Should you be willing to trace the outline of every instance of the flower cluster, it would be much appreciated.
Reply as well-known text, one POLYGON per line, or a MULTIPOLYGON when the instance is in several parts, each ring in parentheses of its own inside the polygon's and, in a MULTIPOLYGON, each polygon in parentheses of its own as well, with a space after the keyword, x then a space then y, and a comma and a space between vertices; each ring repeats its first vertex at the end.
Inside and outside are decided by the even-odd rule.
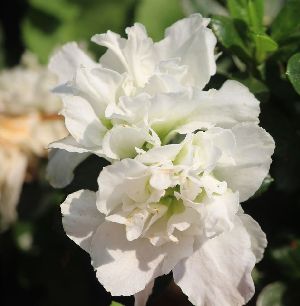
POLYGON ((57 112, 61 108, 61 103, 58 98, 49 93, 49 89, 54 86, 56 79, 54 75, 48 72, 46 68, 38 64, 37 60, 33 54, 26 53, 20 66, 1 72, 0 77, 0 163, 1 170, 0 175, 0 229, 4 229, 17 218, 16 208, 24 181, 33 178, 38 159, 47 155, 46 147, 48 143, 66 135, 64 124, 57 112))
POLYGON ((66 44, 50 61, 50 69, 58 75, 61 83, 53 90, 62 97, 65 123, 70 135, 50 145, 52 152, 48 167, 48 175, 51 183, 57 187, 63 187, 72 181, 74 168, 92 153, 105 158, 112 163, 102 170, 98 179, 98 191, 81 190, 69 195, 61 206, 64 228, 68 236, 90 254, 98 279, 112 295, 136 295, 136 305, 144 305, 151 291, 155 277, 173 272, 174 280, 193 304, 198 306, 209 305, 243 305, 252 297, 254 290, 251 272, 256 262, 261 259, 267 243, 265 235, 257 223, 242 211, 240 203, 250 198, 258 189, 268 173, 274 148, 273 138, 258 125, 259 103, 246 87, 235 81, 226 81, 219 90, 204 88, 216 70, 214 50, 217 40, 208 26, 209 20, 196 14, 177 22, 167 29, 163 40, 154 43, 147 35, 145 28, 140 23, 126 29, 127 40, 110 31, 93 37, 92 41, 108 49, 98 62, 94 62, 74 43, 66 44))

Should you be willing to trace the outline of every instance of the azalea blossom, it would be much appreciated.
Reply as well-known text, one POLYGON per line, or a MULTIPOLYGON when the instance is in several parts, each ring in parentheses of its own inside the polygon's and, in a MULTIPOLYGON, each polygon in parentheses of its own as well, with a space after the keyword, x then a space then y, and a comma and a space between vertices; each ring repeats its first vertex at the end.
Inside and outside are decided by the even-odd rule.
MULTIPOLYGON (((200 91, 207 83, 216 70, 214 51, 216 39, 212 32, 207 26, 209 20, 197 14, 179 21, 166 30, 165 39, 155 43, 149 38, 143 25, 137 23, 133 26, 126 29, 128 39, 123 38, 119 35, 110 31, 106 33, 93 36, 92 41, 100 45, 109 48, 97 63, 91 59, 74 43, 67 44, 60 51, 54 55, 50 61, 49 68, 59 77, 60 83, 54 91, 62 97, 63 107, 61 113, 65 118, 66 127, 70 133, 69 137, 51 145, 51 147, 78 153, 84 153, 91 152, 110 160, 136 156, 135 147, 140 148, 144 145, 155 146, 162 144, 160 138, 152 128, 153 118, 148 118, 148 108, 157 113, 157 103, 162 99, 153 97, 159 93, 164 94, 173 93, 176 100, 192 99, 195 93, 184 93, 187 89, 193 87, 200 91), (140 116, 135 116, 130 113, 139 111, 137 107, 142 112, 140 116), (140 101, 144 101, 139 107, 140 101)), ((65 151, 56 153, 62 156, 65 151)))
POLYGON ((93 61, 74 43, 66 44, 50 61, 49 68, 58 75, 62 83, 53 90, 63 98, 63 108, 61 113, 65 118, 65 123, 70 135, 65 138, 50 145, 50 148, 58 149, 52 155, 48 169, 48 177, 54 187, 63 187, 72 181, 74 168, 91 153, 112 161, 136 156, 136 149, 156 147, 169 142, 179 133, 184 134, 199 129, 215 126, 230 127, 239 122, 258 122, 259 103, 246 87, 236 81, 228 81, 218 90, 202 90, 216 70, 214 51, 216 40, 210 29, 207 28, 208 20, 196 14, 177 22, 168 29, 163 40, 154 44, 147 35, 145 29, 140 23, 126 29, 127 40, 112 32, 94 36, 92 40, 108 48, 107 52, 101 57, 99 63, 93 61), (65 176, 57 175, 64 160, 69 160, 65 176))
POLYGON ((188 134, 182 142, 153 148, 146 152, 142 152, 134 159, 124 159, 104 168, 98 179, 99 189, 97 193, 86 190, 81 190, 68 196, 62 205, 63 223, 67 235, 89 253, 98 279, 112 295, 129 295, 138 294, 138 301, 151 292, 151 286, 155 278, 173 271, 174 280, 194 305, 219 305, 221 300, 223 305, 243 305, 252 297, 254 290, 251 272, 256 262, 261 260, 267 243, 265 235, 256 222, 249 216, 243 213, 239 203, 251 197, 260 186, 268 172, 274 147, 273 138, 254 123, 242 123, 227 129, 216 127, 193 134, 188 134))
POLYGON ((48 143, 66 135, 64 124, 57 112, 61 106, 60 101, 55 97, 49 93, 49 89, 55 84, 55 76, 49 73, 45 67, 39 65, 34 56, 27 53, 23 59, 22 65, 8 70, 4 70, 0 75, 0 165, 1 169, 0 180, 0 215, 1 229, 5 228, 17 218, 16 208, 24 181, 32 179, 38 162, 38 158, 46 157, 47 153, 46 147, 48 143))
POLYGON ((216 39, 207 25, 209 20, 196 14, 177 22, 166 30, 165 39, 155 43, 147 36, 145 28, 140 23, 126 29, 128 40, 110 31, 105 34, 95 35, 92 40, 108 49, 98 62, 93 61, 74 43, 66 44, 50 61, 50 69, 58 75, 61 83, 53 90, 62 97, 63 107, 61 112, 70 135, 50 145, 51 150, 48 174, 51 183, 57 187, 63 187, 72 181, 74 168, 92 153, 105 158, 113 164, 104 168, 98 178, 99 189, 96 193, 88 190, 81 190, 69 195, 61 206, 64 228, 68 236, 90 254, 99 282, 113 295, 135 295, 136 306, 144 306, 151 291, 156 277, 173 272, 174 280, 195 306, 215 305, 242 306, 252 297, 254 290, 251 272, 256 262, 261 260, 267 243, 265 235, 257 223, 242 211, 240 203, 247 200, 258 190, 269 171, 274 145, 272 137, 259 126, 259 102, 245 86, 235 81, 226 81, 219 90, 204 88, 216 70, 214 50, 216 39))

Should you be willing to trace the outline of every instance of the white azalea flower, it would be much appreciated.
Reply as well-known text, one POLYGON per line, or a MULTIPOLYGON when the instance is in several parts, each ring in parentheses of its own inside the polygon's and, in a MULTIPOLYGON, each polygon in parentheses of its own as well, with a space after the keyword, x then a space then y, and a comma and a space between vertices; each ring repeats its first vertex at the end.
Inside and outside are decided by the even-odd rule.
MULTIPOLYGON (((66 44, 50 61, 49 68, 60 78, 60 85, 54 90, 63 98, 63 109, 61 113, 65 116, 66 126, 71 136, 51 145, 51 147, 79 153, 86 152, 91 152, 109 159, 117 159, 136 156, 135 147, 141 148, 145 144, 152 146, 159 145, 161 141, 151 126, 148 116, 149 108, 156 112, 157 103, 154 97, 158 92, 164 94, 171 93, 175 94, 170 99, 180 100, 187 99, 194 99, 194 93, 186 94, 180 93, 188 88, 193 87, 200 91, 208 82, 210 78, 216 71, 214 51, 216 39, 211 30, 207 28, 208 20, 196 14, 177 22, 166 30, 165 38, 159 42, 155 43, 147 35, 145 28, 140 24, 136 24, 132 27, 126 29, 128 39, 123 38, 119 35, 110 31, 104 34, 95 35, 92 39, 96 43, 108 48, 107 52, 101 57, 99 63, 94 62, 74 43, 66 44), (129 118, 133 110, 142 99, 144 101, 140 107, 145 107, 137 118, 129 118), (129 110, 127 104, 131 104, 135 104, 129 110)), ((168 119, 165 125, 169 125, 168 119)))
POLYGON ((53 96, 49 91, 51 87, 55 84, 55 76, 47 71, 45 67, 39 65, 36 58, 31 54, 25 54, 21 65, 11 69, 5 70, 0 73, 0 164, 1 171, 0 178, 0 228, 4 229, 17 218, 16 208, 24 181, 31 178, 37 165, 38 158, 46 157, 47 153, 46 147, 48 143, 66 135, 66 131, 62 119, 57 113, 61 105, 58 98, 53 96))
POLYGON ((214 51, 216 40, 210 29, 207 28, 208 19, 202 18, 198 13, 177 22, 168 29, 163 40, 155 43, 148 37, 143 26, 138 24, 126 29, 128 40, 110 31, 105 34, 95 35, 91 40, 108 48, 107 52, 101 57, 99 63, 94 62, 74 43, 66 44, 50 61, 49 68, 59 76, 61 83, 54 91, 62 96, 63 104, 62 114, 65 118, 65 123, 70 135, 66 138, 52 144, 48 147, 57 149, 51 156, 47 176, 54 187, 63 187, 72 181, 74 168, 89 154, 95 154, 111 161, 127 158, 135 158, 138 149, 154 147, 169 143, 177 133, 185 134, 198 129, 205 129, 213 126, 230 127, 240 122, 258 122, 259 103, 246 87, 235 81, 228 81, 218 90, 202 91, 204 87, 216 70, 214 51), (60 172, 60 160, 67 158, 72 155, 65 178, 60 172))
POLYGON ((245 201, 257 191, 268 172, 275 143, 268 133, 258 126, 259 103, 246 87, 235 81, 226 81, 219 90, 203 90, 216 69, 214 51, 216 39, 207 26, 209 21, 196 14, 177 22, 168 29, 163 40, 155 43, 149 38, 143 26, 138 24, 126 29, 127 40, 110 31, 105 34, 95 35, 92 40, 108 49, 98 62, 94 62, 74 43, 67 44, 50 60, 50 69, 58 75, 61 83, 53 90, 63 98, 62 114, 70 136, 50 145, 52 149, 48 172, 51 183, 57 187, 63 187, 72 181, 74 168, 91 153, 105 158, 113 163, 101 172, 98 180, 99 192, 80 190, 68 196, 62 205, 63 223, 67 235, 90 254, 98 279, 112 295, 136 295, 136 306, 143 306, 151 292, 155 278, 173 271, 175 281, 195 306, 216 305, 234 306, 244 305, 254 293, 251 273, 256 261, 261 260, 266 244, 265 235, 253 219, 243 213, 239 203, 245 201))
MULTIPOLYGON (((113 128, 107 129, 96 116, 91 107, 80 97, 68 96, 64 98, 65 104, 70 102, 69 106, 64 108, 63 112, 67 128, 72 135, 60 141, 51 144, 49 148, 56 148, 63 151, 55 153, 62 155, 71 152, 75 155, 85 153, 93 153, 110 160, 116 160, 131 157, 135 157, 137 153, 136 148, 150 148, 169 143, 177 133, 184 134, 199 129, 206 129, 214 126, 225 127, 231 127, 240 122, 249 122, 258 123, 259 103, 246 87, 235 81, 226 81, 220 90, 201 91, 195 88, 175 93, 160 93, 152 96, 147 93, 142 93, 134 97, 121 96, 118 105, 109 105, 106 109, 106 120, 110 120, 113 128), (77 106, 73 104, 76 100, 77 106)), ((58 187, 64 187, 55 178, 60 168, 57 163, 58 159, 52 158, 49 165, 49 177, 52 184, 58 187)), ((74 157, 74 162, 69 168, 73 170, 82 159, 74 157)), ((66 184, 71 182, 67 179, 61 179, 66 184)))
POLYGON ((81 190, 68 196, 62 205, 63 223, 67 235, 89 253, 98 279, 112 295, 136 295, 136 305, 142 305, 151 291, 154 278, 173 271, 174 279, 195 306, 218 305, 221 300, 223 306, 244 305, 253 295, 254 289, 251 273, 256 261, 261 260, 267 239, 259 226, 250 216, 243 214, 238 202, 247 200, 258 189, 268 172, 274 147, 273 138, 255 123, 233 124, 231 120, 224 120, 223 124, 228 128, 215 127, 192 134, 189 133, 181 143, 155 147, 146 152, 141 151, 135 159, 124 159, 103 169, 98 179, 99 189, 97 194, 87 190, 81 190))

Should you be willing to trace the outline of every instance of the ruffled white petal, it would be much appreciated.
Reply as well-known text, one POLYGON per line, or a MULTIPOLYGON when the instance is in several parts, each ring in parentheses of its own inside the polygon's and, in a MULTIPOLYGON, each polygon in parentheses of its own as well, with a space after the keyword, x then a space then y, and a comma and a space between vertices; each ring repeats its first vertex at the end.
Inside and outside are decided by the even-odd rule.
POLYGON ((178 236, 178 240, 177 242, 173 242, 165 243, 165 244, 161 246, 157 246, 154 248, 161 249, 165 254, 165 258, 162 264, 162 272, 163 274, 167 274, 171 272, 171 271, 183 258, 187 258, 192 255, 192 254, 194 250, 193 246, 194 244, 194 238, 191 236, 186 235, 179 233, 178 232, 177 238, 178 236))
POLYGON ((136 159, 142 163, 146 164, 165 163, 167 162, 175 159, 177 155, 180 151, 182 147, 182 144, 169 144, 171 145, 167 145, 154 148, 137 156, 136 159))
POLYGON ((160 137, 165 142, 169 141, 171 135, 177 132, 183 133, 192 132, 197 129, 206 129, 215 126, 225 128, 229 128, 241 122, 251 122, 258 123, 259 107, 259 103, 254 96, 249 91, 247 87, 235 81, 226 81, 220 90, 200 91, 196 89, 192 91, 187 90, 182 92, 163 94, 158 94, 152 98, 148 113, 149 123, 154 130, 160 137))
POLYGON ((47 167, 47 178, 49 182, 53 187, 58 188, 62 188, 70 184, 74 177, 74 171, 77 166, 91 154, 89 153, 85 153, 69 152, 63 149, 51 149, 49 156, 49 161, 47 167))
POLYGON ((90 252, 92 237, 96 230, 102 223, 104 220, 104 216, 97 210, 96 205, 96 193, 88 190, 80 190, 76 192, 69 195, 66 199, 61 205, 62 221, 64 229, 69 238, 73 240, 77 244, 86 251, 90 252))
POLYGON ((118 73, 111 70, 100 67, 92 69, 90 69, 83 67, 79 67, 76 72, 74 80, 72 86, 74 95, 79 95, 87 100, 91 105, 97 116, 104 119, 105 108, 106 110, 107 105, 116 103, 117 96, 117 92, 119 89, 124 78, 118 73))
POLYGON ((147 141, 149 137, 147 132, 148 132, 147 128, 140 128, 129 126, 118 125, 107 132, 103 140, 103 151, 106 156, 113 159, 120 159, 134 157, 136 156, 136 148, 141 148, 146 141, 147 141))
POLYGON ((65 118, 65 123, 67 128, 70 133, 78 143, 85 147, 91 147, 100 146, 102 142, 106 129, 102 124, 89 103, 84 99, 78 96, 63 96, 63 103, 64 107, 61 113, 65 118))
POLYGON ((265 177, 267 176, 271 162, 271 156, 274 150, 274 141, 270 135, 262 128, 252 123, 245 123, 234 126, 232 129, 236 142, 236 148, 232 156, 235 164, 227 166, 226 165, 216 168, 215 172, 217 177, 222 180, 225 180, 230 188, 235 191, 239 191, 240 197, 240 201, 245 201, 255 193, 261 185, 265 177))
POLYGON ((176 236, 179 232, 182 232, 186 230, 191 227, 193 223, 195 223, 201 219, 200 214, 198 214, 195 210, 188 207, 186 207, 183 212, 175 214, 174 215, 170 217, 167 223, 167 231, 168 235, 173 235, 176 230, 180 231, 176 233, 175 232, 176 236))
POLYGON ((194 239, 191 237, 182 237, 179 243, 168 243, 160 247, 156 247, 151 244, 148 239, 141 238, 133 241, 128 241, 125 235, 125 230, 124 226, 111 222, 104 222, 98 229, 93 238, 91 254, 92 263, 96 271, 97 278, 112 295, 131 295, 141 291, 155 278, 163 274, 169 273, 174 266, 182 259, 189 256, 193 251, 193 243, 194 239))
POLYGON ((181 65, 187 65, 187 72, 185 80, 185 85, 196 86, 201 89, 209 82, 210 77, 216 73, 216 65, 215 61, 214 50, 216 43, 216 38, 210 29, 206 28, 210 19, 203 18, 200 14, 194 14, 187 18, 178 21, 166 30, 165 38, 161 41, 155 44, 156 49, 161 59, 176 58, 181 58, 181 65))
POLYGON ((116 207, 122 203, 122 198, 125 191, 119 187, 121 187, 126 177, 143 176, 148 167, 134 160, 130 159, 125 159, 121 161, 107 167, 103 168, 103 169, 99 176, 98 181, 99 188, 97 200, 97 206, 100 211, 105 214, 108 214, 113 211, 116 207))
POLYGON ((239 219, 237 218, 233 229, 203 243, 193 255, 184 260, 173 269, 174 280, 181 288, 195 306, 220 306, 220 300, 223 306, 240 306, 245 304, 252 296, 254 292, 254 286, 251 277, 251 272, 255 264, 255 257, 251 249, 251 238, 239 219))
POLYGON ((60 84, 71 80, 74 76, 77 69, 82 66, 85 67, 92 67, 98 65, 81 50, 75 42, 72 42, 65 45, 56 53, 51 58, 49 62, 49 68, 52 72, 58 76, 60 84))
POLYGON ((91 41, 97 44, 108 48, 105 54, 100 59, 102 65, 108 68, 116 71, 122 73, 128 70, 128 65, 125 57, 124 56, 122 51, 126 43, 126 39, 122 38, 120 35, 109 30, 103 34, 97 34, 92 37, 91 41))
POLYGON ((150 101, 149 100, 150 96, 146 93, 142 93, 133 97, 121 96, 119 100, 117 105, 110 104, 106 110, 106 117, 113 119, 118 119, 127 122, 128 124, 132 124, 137 126, 143 124, 147 118, 148 114, 148 110, 150 101))
POLYGON ((262 260, 265 248, 267 247, 267 241, 265 233, 262 230, 258 223, 250 216, 246 214, 241 214, 240 217, 241 220, 251 238, 251 242, 252 250, 256 257, 256 262, 258 262, 262 260))
POLYGON ((91 253, 92 263, 96 271, 96 276, 105 289, 113 295, 132 295, 144 289, 147 284, 161 274, 161 264, 164 258, 164 254, 159 249, 154 247, 145 239, 140 239, 129 242, 125 235, 125 230, 124 226, 111 222, 104 222, 98 229, 93 238, 91 253))
POLYGON ((194 99, 198 101, 199 107, 196 113, 191 117, 190 121, 199 121, 208 122, 220 127, 226 128, 230 128, 235 125, 242 122, 253 122, 258 123, 258 118, 260 110, 259 106, 259 102, 252 93, 250 93, 249 89, 237 81, 230 81, 225 82, 222 87, 218 90, 213 89, 206 92, 204 91, 199 91, 195 90, 194 95, 195 95, 194 99))
POLYGON ((105 34, 98 34, 92 37, 92 41, 100 45, 107 47, 108 51, 103 55, 100 61, 105 67, 116 70, 121 73, 127 71, 139 87, 140 86, 144 86, 150 76, 154 72, 156 58, 152 40, 148 37, 145 29, 143 25, 136 23, 135 25, 126 29, 126 32, 128 36, 128 41, 122 38, 117 34, 109 31, 105 34))
POLYGON ((150 295, 152 294, 152 292, 154 284, 154 280, 153 280, 147 285, 146 285, 145 289, 139 292, 134 295, 135 301, 135 302, 134 306, 146 306, 146 304, 150 295))
POLYGON ((239 204, 239 197, 238 193, 227 192, 223 195, 215 195, 211 198, 208 198, 204 203, 205 208, 201 211, 203 219, 204 231, 207 237, 211 238, 225 231, 230 231, 234 226, 234 222, 235 216, 238 210, 239 204))
MULTIPOLYGON (((153 129, 159 136, 163 143, 167 143, 169 141, 170 135, 173 135, 176 129, 189 122, 193 116, 197 111, 199 104, 196 100, 192 98, 192 93, 189 91, 184 91, 184 92, 164 94, 158 94, 151 99, 151 104, 149 108, 148 115, 150 125, 153 129)), ((202 121, 203 125, 201 125, 206 127, 205 121, 202 121)))
POLYGON ((170 61, 167 61, 169 65, 165 65, 165 62, 161 62, 158 68, 159 71, 154 73, 150 78, 143 89, 143 91, 148 93, 153 96, 158 93, 178 92, 186 90, 185 89, 182 83, 183 83, 183 79, 187 72, 186 66, 179 66, 177 62, 172 60, 172 65, 170 65, 171 59, 170 61))
POLYGON ((78 153, 86 153, 90 151, 86 148, 85 148, 78 143, 77 144, 76 140, 70 135, 66 137, 57 141, 53 142, 48 145, 48 149, 58 149, 65 150, 69 152, 78 153))

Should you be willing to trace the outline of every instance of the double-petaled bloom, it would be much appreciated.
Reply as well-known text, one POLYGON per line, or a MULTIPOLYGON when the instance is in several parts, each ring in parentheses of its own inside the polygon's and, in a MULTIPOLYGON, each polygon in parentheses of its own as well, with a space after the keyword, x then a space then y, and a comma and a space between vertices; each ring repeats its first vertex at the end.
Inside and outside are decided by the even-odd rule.
POLYGON ((235 81, 228 81, 218 90, 203 90, 216 69, 214 51, 216 40, 211 30, 207 28, 208 21, 197 14, 179 21, 167 29, 165 37, 162 41, 155 43, 148 37, 143 26, 138 24, 126 29, 128 40, 112 32, 93 36, 92 41, 109 48, 98 63, 91 60, 74 43, 68 44, 51 59, 50 68, 58 74, 61 84, 54 90, 62 96, 65 122, 70 135, 62 140, 52 144, 53 151, 48 168, 48 176, 55 186, 64 186, 72 181, 74 168, 90 154, 96 154, 112 162, 99 175, 97 193, 87 190, 81 190, 69 195, 62 205, 63 223, 67 235, 90 254, 97 278, 112 295, 136 295, 136 305, 143 305, 151 290, 155 278, 173 271, 174 280, 194 305, 244 305, 255 293, 251 273, 256 262, 261 259, 267 242, 264 234, 257 223, 241 209, 240 204, 255 193, 268 173, 274 146, 271 136, 258 125, 259 103, 246 87, 235 81), (60 168, 67 161, 64 171, 60 168))
POLYGON ((46 148, 49 142, 53 141, 59 137, 63 137, 66 133, 63 122, 57 113, 61 106, 59 99, 49 93, 50 88, 55 84, 56 80, 55 76, 49 73, 45 67, 39 65, 35 57, 30 54, 25 54, 22 65, 9 70, 1 71, 0 78, 0 190, 0 229, 4 229, 17 218, 16 208, 24 181, 29 180, 33 177, 36 170, 38 159, 47 155, 46 148))

